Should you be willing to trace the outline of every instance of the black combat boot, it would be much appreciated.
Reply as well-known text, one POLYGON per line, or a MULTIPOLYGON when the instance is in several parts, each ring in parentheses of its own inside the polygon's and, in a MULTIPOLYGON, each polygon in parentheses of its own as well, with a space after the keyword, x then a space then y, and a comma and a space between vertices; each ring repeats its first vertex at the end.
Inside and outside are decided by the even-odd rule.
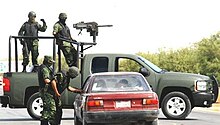
POLYGON ((26 72, 26 66, 24 64, 22 72, 26 72))
POLYGON ((38 70, 39 66, 37 65, 35 65, 32 71, 33 72, 38 72, 38 70))

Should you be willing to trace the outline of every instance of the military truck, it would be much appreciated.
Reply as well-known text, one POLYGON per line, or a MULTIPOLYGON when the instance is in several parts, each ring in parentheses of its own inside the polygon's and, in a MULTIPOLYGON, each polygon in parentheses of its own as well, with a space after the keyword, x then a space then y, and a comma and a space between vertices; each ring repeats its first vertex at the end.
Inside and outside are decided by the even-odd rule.
MULTIPOLYGON (((69 40, 65 40, 77 45, 77 50, 79 54, 78 59, 78 66, 80 70, 80 75, 72 80, 71 81, 70 85, 76 87, 81 88, 84 82, 89 75, 93 73, 102 72, 115 72, 126 71, 123 67, 122 63, 127 60, 132 62, 136 64, 138 70, 134 70, 134 72, 140 72, 147 80, 154 91, 158 94, 159 100, 159 105, 163 113, 167 118, 172 119, 184 119, 190 114, 191 110, 195 107, 210 107, 216 102, 218 94, 218 82, 214 76, 208 76, 196 74, 176 72, 169 72, 160 68, 149 61, 143 57, 131 54, 110 53, 88 54, 83 54, 83 51, 97 44, 94 40, 92 43, 76 42, 69 40)), ((38 119, 42 110, 42 101, 39 96, 38 89, 39 89, 37 77, 37 73, 31 72, 23 73, 25 72, 18 72, 18 64, 16 63, 15 72, 11 72, 10 66, 11 64, 11 54, 9 50, 9 72, 5 72, 3 78, 4 90, 4 94, 0 96, 0 101, 3 107, 18 108, 27 108, 29 115, 35 119, 38 119)), ((73 102, 76 94, 68 92, 66 89, 62 95, 62 102, 64 108, 73 108, 73 102)), ((52 37, 38 37, 45 39, 53 39, 54 43, 53 52, 54 59, 56 59, 55 39, 52 37)), ((11 38, 15 38, 15 50, 17 51, 16 46, 17 39, 22 38, 18 36, 11 36, 9 40, 9 48, 10 50, 11 38)), ((57 71, 62 70, 59 51, 60 51, 58 47, 58 67, 57 71)), ((15 58, 17 63, 17 52, 15 53, 15 58)))

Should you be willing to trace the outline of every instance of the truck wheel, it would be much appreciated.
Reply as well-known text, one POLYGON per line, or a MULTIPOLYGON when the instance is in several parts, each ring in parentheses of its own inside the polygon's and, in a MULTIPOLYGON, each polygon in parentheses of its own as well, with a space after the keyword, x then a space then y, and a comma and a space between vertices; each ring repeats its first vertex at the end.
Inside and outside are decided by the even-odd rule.
POLYGON ((189 99, 184 93, 180 92, 172 92, 168 94, 164 97, 164 98, 161 104, 162 111, 165 116, 170 119, 184 119, 188 116, 191 111, 191 103, 189 99))
POLYGON ((27 110, 30 116, 34 119, 40 119, 41 113, 41 112, 43 109, 43 102, 39 95, 39 93, 36 93, 32 95, 29 99, 27 103, 27 110))

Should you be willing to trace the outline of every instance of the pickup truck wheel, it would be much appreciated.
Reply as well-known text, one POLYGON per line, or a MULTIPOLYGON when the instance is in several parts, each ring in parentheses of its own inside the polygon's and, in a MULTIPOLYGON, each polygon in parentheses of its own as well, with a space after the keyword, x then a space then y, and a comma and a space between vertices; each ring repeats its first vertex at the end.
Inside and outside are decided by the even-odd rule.
POLYGON ((161 104, 162 111, 165 116, 170 119, 184 119, 188 116, 191 111, 191 103, 189 99, 184 93, 180 92, 172 92, 168 94, 164 97, 164 98, 161 104))
POLYGON ((30 116, 34 119, 40 119, 41 113, 41 112, 43 109, 43 102, 40 96, 39 97, 39 93, 36 93, 32 95, 29 99, 27 103, 27 110, 30 116))

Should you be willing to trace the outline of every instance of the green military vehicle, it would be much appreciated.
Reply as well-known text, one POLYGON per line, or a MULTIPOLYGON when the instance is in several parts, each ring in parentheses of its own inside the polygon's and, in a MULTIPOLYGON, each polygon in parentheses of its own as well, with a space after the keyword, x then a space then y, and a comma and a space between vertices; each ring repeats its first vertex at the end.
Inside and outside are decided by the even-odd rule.
MULTIPOLYGON (((131 61, 136 64, 138 70, 133 72, 138 72, 142 73, 149 83, 154 91, 158 94, 159 100, 160 101, 159 105, 162 110, 163 114, 168 118, 173 119, 184 119, 190 114, 191 110, 195 107, 210 107, 216 102, 218 94, 218 85, 217 81, 214 76, 209 77, 203 75, 187 73, 175 72, 169 72, 160 68, 144 58, 136 55, 128 54, 112 54, 108 53, 98 54, 83 54, 83 51, 95 45, 96 43, 94 38, 92 43, 85 43, 81 42, 73 43, 77 45, 77 50, 79 54, 78 61, 79 59, 80 75, 72 80, 70 85, 80 88, 82 86, 88 75, 99 72, 116 72, 125 71, 122 66, 122 62, 126 60, 131 61)), ((30 116, 36 119, 40 118, 40 113, 42 110, 42 101, 39 96, 38 91, 39 87, 38 84, 37 73, 30 72, 28 73, 18 72, 18 64, 16 63, 15 72, 11 72, 10 66, 11 64, 11 54, 9 51, 9 72, 4 73, 3 81, 4 87, 4 94, 0 96, 0 101, 3 107, 9 106, 11 108, 26 108, 30 116)), ((73 108, 73 104, 74 100, 76 94, 65 91, 62 95, 62 102, 64 108, 73 108)), ((58 54, 58 71, 62 69, 61 64, 60 58, 60 54, 58 54)), ((50 39, 54 39, 54 47, 55 45, 55 39, 52 37, 38 37, 41 38, 50 39)), ((18 36, 12 36, 9 38, 15 38, 15 46, 16 44, 16 39, 21 38, 18 36)), ((55 50, 54 52, 54 60, 55 58, 55 50)))

